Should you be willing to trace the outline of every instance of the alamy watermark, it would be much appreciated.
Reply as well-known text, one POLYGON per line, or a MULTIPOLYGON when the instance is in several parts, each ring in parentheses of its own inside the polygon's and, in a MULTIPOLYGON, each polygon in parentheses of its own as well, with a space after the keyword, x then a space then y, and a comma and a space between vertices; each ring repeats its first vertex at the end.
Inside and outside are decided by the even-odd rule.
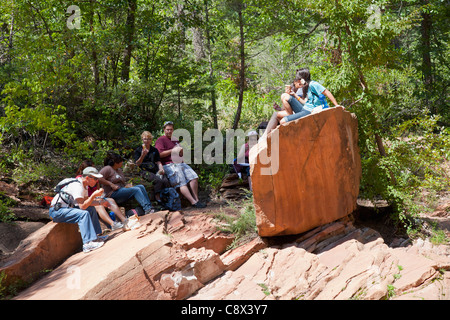
MULTIPOLYGON (((193 138, 190 131, 186 129, 174 129, 172 136, 172 140, 182 140, 180 145, 183 149, 183 154, 181 157, 176 150, 172 151, 172 160, 174 163, 199 164, 233 164, 235 160, 238 164, 247 163, 244 154, 239 152, 245 144, 247 137, 249 150, 253 148, 258 148, 258 135, 252 135, 248 136, 249 131, 246 132, 241 129, 227 129, 224 136, 219 129, 208 129, 203 133, 202 121, 195 121, 193 138), (238 156, 234 157, 236 149, 238 156), (205 141, 208 145, 204 146, 205 141)), ((279 168, 279 137, 278 130, 273 130, 271 137, 269 146, 259 149, 253 151, 257 153, 257 157, 250 156, 249 161, 250 166, 258 161, 262 165, 260 175, 272 175, 277 173, 279 168)))
POLYGON ((67 27, 71 30, 74 29, 80 29, 81 25, 81 12, 80 8, 76 5, 70 5, 67 9, 67 13, 71 14, 71 16, 69 16, 66 22, 67 27))
POLYGON ((370 15, 366 23, 367 28, 372 29, 379 29, 381 26, 381 20, 382 12, 380 7, 376 5, 370 5, 367 10, 366 13, 370 15))
POLYGON ((81 268, 75 265, 72 265, 67 268, 66 273, 69 274, 66 281, 66 285, 67 289, 72 290, 76 290, 81 288, 81 268))

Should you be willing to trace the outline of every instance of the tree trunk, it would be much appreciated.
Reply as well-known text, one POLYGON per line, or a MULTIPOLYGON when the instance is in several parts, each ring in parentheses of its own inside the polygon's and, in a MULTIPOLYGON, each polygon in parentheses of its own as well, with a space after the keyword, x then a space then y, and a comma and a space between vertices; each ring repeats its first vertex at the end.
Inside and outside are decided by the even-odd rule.
MULTIPOLYGON (((92 58, 93 62, 92 63, 92 69, 95 85, 95 93, 97 93, 97 90, 100 83, 100 78, 98 64, 97 52, 95 46, 95 41, 93 42, 92 51, 92 58)), ((93 0, 91 0, 91 10, 89 13, 89 20, 90 28, 91 38, 95 38, 94 31, 94 5, 93 0)))
POLYGON ((121 78, 125 82, 129 80, 130 69, 131 59, 133 48, 133 44, 135 28, 135 15, 137 7, 137 0, 128 0, 128 12, 127 14, 125 38, 126 47, 123 54, 123 62, 121 78))
POLYGON ((244 26, 242 10, 242 4, 238 11, 239 20, 240 36, 240 61, 241 59, 240 71, 239 94, 239 98, 238 105, 234 120, 233 129, 236 130, 240 119, 243 102, 243 97, 245 86, 245 51, 244 30, 244 26))
MULTIPOLYGON (((431 47, 431 41, 432 23, 431 14, 424 12, 420 15, 422 16, 421 29, 421 38, 422 60, 422 70, 423 80, 425 88, 428 92, 431 92, 432 86, 432 70, 431 53, 430 55, 431 47)), ((426 0, 422 3, 425 5, 428 4, 428 0, 426 0)), ((424 96, 428 98, 428 93, 424 96)))
POLYGON ((209 77, 211 89, 210 88, 211 94, 211 105, 213 117, 213 124, 215 129, 218 129, 217 107, 216 104, 216 92, 215 87, 214 72, 212 60, 212 54, 210 37, 209 24, 208 0, 205 0, 205 15, 206 25, 207 49, 208 53, 209 71, 209 77))
MULTIPOLYGON (((11 66, 12 58, 13 41, 14 23, 14 10, 12 10, 11 15, 11 23, 9 32, 8 47, 7 61, 11 66)), ((7 72, 10 73, 10 71, 7 72)), ((9 70, 11 70, 10 68, 9 70)))

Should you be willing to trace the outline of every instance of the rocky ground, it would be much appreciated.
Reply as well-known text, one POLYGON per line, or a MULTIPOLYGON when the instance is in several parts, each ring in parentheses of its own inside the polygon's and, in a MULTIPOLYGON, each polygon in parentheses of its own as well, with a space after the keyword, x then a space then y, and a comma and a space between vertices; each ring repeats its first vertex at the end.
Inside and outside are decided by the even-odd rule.
MULTIPOLYGON (((86 264, 96 256, 122 245, 125 240, 129 244, 136 240, 136 252, 130 252, 130 258, 142 256, 145 251, 149 256, 146 261, 158 261, 158 265, 149 265, 139 260, 146 275, 145 279, 157 293, 146 297, 150 299, 190 299, 194 300, 215 299, 254 299, 258 300, 277 299, 335 300, 344 299, 428 299, 437 300, 450 298, 450 249, 445 236, 449 237, 450 223, 450 193, 442 194, 435 210, 418 218, 423 223, 424 237, 409 238, 403 230, 397 228, 389 219, 387 206, 376 214, 365 201, 360 203, 360 210, 342 219, 314 229, 300 235, 269 238, 259 238, 256 233, 250 235, 237 248, 229 249, 231 241, 227 235, 217 237, 217 221, 213 218, 216 213, 238 215, 239 204, 231 206, 225 200, 213 199, 205 209, 184 208, 181 213, 170 214, 164 213, 148 219, 140 230, 119 233, 106 243, 105 247, 89 254, 77 253, 66 262, 87 260, 86 264), (141 244, 144 239, 163 244, 141 244), (187 284, 180 290, 179 282, 187 284)), ((13 223, 0 223, 0 247, 3 259, 11 256, 22 240, 48 222, 47 210, 31 199, 20 198, 14 186, 3 183, 3 191, 19 200, 19 205, 12 209, 19 220, 13 223)), ((137 269, 131 261, 126 265, 117 265, 120 270, 128 268, 137 269)), ((83 298, 105 298, 90 291, 83 298)), ((236 198, 236 192, 230 192, 231 196, 236 198)), ((112 268, 117 258, 110 263, 112 268)), ((51 273, 58 274, 57 269, 51 273)))

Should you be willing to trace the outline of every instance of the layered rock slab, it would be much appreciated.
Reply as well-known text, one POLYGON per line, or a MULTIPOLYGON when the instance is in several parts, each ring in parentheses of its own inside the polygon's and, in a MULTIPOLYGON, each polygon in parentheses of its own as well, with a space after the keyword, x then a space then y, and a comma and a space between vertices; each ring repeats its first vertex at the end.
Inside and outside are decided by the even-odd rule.
POLYGON ((89 299, 123 299, 183 299, 191 295, 209 281, 224 272, 226 267, 219 256, 234 239, 228 235, 217 233, 211 217, 201 216, 184 217, 180 212, 170 213, 166 211, 148 215, 141 217, 142 227, 130 231, 113 233, 108 241, 100 248, 87 254, 80 252, 73 255, 49 274, 18 295, 15 299, 56 299, 60 300, 89 299), (190 239, 189 234, 195 234, 195 240, 190 239))
POLYGON ((339 300, 356 299, 365 300, 394 299, 449 299, 449 278, 448 273, 450 260, 447 247, 442 254, 432 255, 439 249, 434 246, 423 250, 418 250, 416 245, 393 248, 386 245, 378 232, 369 228, 355 228, 350 220, 343 219, 314 229, 291 242, 277 246, 272 245, 255 253, 244 263, 233 271, 228 271, 202 288, 189 299, 196 300, 214 299, 219 300, 292 300, 339 300))
POLYGON ((262 137, 250 151, 251 175, 258 230, 259 235, 264 237, 294 234, 298 234, 344 217, 355 210, 361 175, 361 163, 358 144, 358 124, 355 116, 341 107, 336 107, 284 124, 262 137))
POLYGON ((31 234, 21 242, 14 252, 0 263, 0 273, 7 275, 1 284, 6 287, 16 282, 24 283, 33 281, 40 276, 46 270, 54 268, 65 259, 78 251, 82 244, 78 226, 74 224, 60 223, 49 222, 31 234))

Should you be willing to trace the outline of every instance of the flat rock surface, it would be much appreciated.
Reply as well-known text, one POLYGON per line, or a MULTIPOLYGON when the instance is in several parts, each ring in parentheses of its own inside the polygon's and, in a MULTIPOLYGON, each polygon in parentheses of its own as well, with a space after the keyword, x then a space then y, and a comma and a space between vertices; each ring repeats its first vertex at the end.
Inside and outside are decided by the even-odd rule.
POLYGON ((142 226, 135 230, 113 232, 104 246, 87 254, 80 252, 71 256, 57 268, 15 297, 16 299, 87 299, 212 300, 298 300, 336 300, 427 299, 437 300, 450 298, 450 249, 448 245, 433 245, 428 239, 419 239, 412 241, 395 240, 387 244, 379 232, 369 227, 356 226, 351 215, 315 228, 301 234, 282 237, 256 238, 234 249, 227 249, 233 239, 230 235, 217 232, 216 224, 210 215, 164 211, 141 217, 142 226))

